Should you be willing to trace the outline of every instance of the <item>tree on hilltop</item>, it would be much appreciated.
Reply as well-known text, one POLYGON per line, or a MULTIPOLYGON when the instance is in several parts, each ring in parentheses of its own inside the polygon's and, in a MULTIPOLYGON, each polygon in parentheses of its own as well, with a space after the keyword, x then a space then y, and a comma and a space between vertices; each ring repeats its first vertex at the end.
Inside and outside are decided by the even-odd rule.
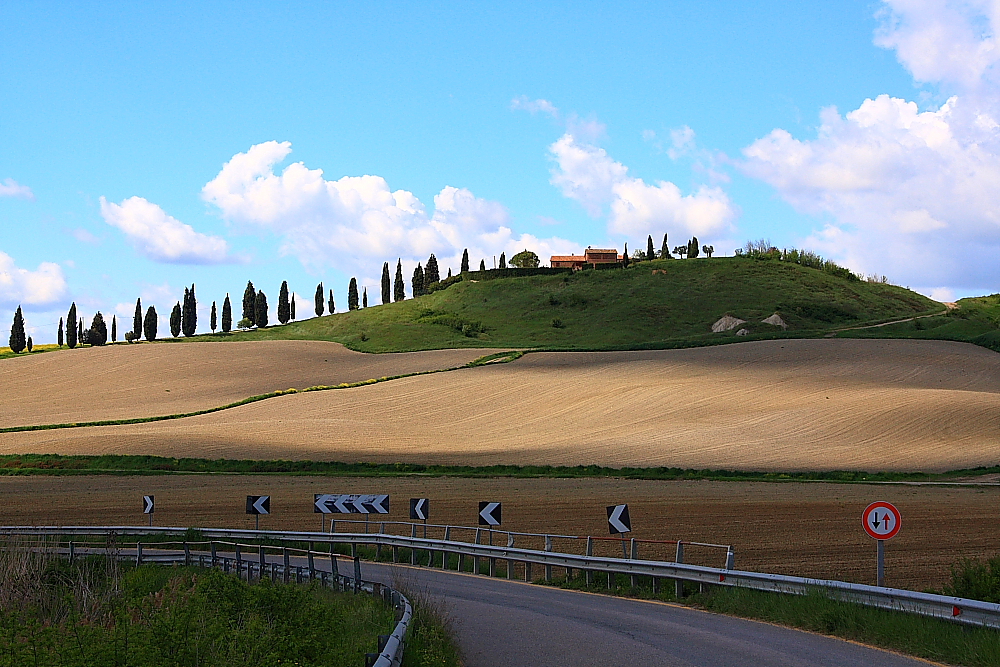
POLYGON ((688 246, 678 246, 673 249, 674 254, 677 254, 682 260, 688 251, 688 246))
POLYGON ((295 293, 292 293, 291 297, 290 306, 290 319, 294 321, 296 318, 296 312, 295 293))
POLYGON ((702 248, 703 253, 709 258, 711 258, 714 252, 714 246, 708 245, 704 245, 702 248))
POLYGON ((367 309, 368 305, 367 289, 365 286, 363 289, 363 292, 362 307, 367 309))
POLYGON ((517 268, 536 268, 540 265, 540 260, 537 254, 526 249, 512 256, 510 263, 511 265, 517 268))
POLYGON ((507 264, 505 256, 505 252, 502 252, 500 256, 499 265, 499 269, 505 269, 507 268, 507 264))
POLYGON ((689 258, 697 258, 699 255, 699 243, 697 237, 693 237, 689 243, 687 254, 689 258))
POLYGON ((137 341, 141 338, 143 329, 142 312, 141 299, 137 297, 136 305, 133 317, 133 340, 137 341))
POLYGON ((425 276, 421 264, 419 263, 414 270, 411 282, 412 288, 412 293, 414 298, 421 296, 424 292, 424 282, 425 276))
POLYGON ((668 244, 668 234, 665 232, 660 252, 660 259, 672 259, 668 244))
POLYGON ((328 309, 328 313, 332 315, 335 313, 335 307, 334 294, 332 289, 329 290, 328 309))
POLYGON ((61 316, 60 318, 58 326, 57 341, 60 348, 64 345, 64 324, 63 319, 61 316))
POLYGON ((77 318, 77 309, 74 301, 68 312, 66 323, 67 346, 71 349, 75 348, 78 343, 77 318))
POLYGON ((185 289, 185 295, 184 304, 182 308, 182 330, 185 337, 190 337, 195 335, 197 324, 197 303, 195 295, 195 286, 193 283, 190 290, 185 289))
POLYGON ((143 327, 143 333, 146 340, 151 342, 156 340, 157 336, 158 319, 156 311, 154 306, 150 306, 147 310, 144 318, 143 327))
POLYGON ((351 311, 359 309, 359 295, 356 278, 352 277, 349 283, 348 296, 348 310, 351 311))
POLYGON ((113 315, 112 325, 111 330, 111 338, 112 342, 117 342, 117 332, 116 315, 113 315))
POLYGON ((15 313, 9 339, 9 347, 16 355, 24 350, 26 345, 24 321, 20 304, 15 313))
POLYGON ((222 331, 225 333, 229 333, 232 328, 232 314, 230 298, 228 293, 227 293, 224 301, 222 313, 222 331))
POLYGON ((654 260, 656 256, 652 239, 651 235, 648 235, 647 242, 646 260, 650 261, 654 260))
POLYGON ((469 258, 468 249, 466 248, 463 252, 460 268, 460 273, 464 273, 469 271, 469 258))
POLYGON ((393 300, 397 302, 405 300, 405 284, 402 273, 401 262, 401 258, 397 260, 397 264, 393 287, 393 300))
POLYGON ((485 260, 483 259, 481 259, 480 268, 479 266, 479 271, 483 271, 484 272, 486 271, 485 260))
POLYGON ((28 336, 27 339, 26 344, 26 348, 29 353, 31 353, 33 349, 33 340, 31 336, 28 336))
POLYGON ((623 267, 626 268, 630 265, 630 259, 628 254, 628 250, 627 243, 624 244, 623 261, 623 267))
POLYGON ((88 332, 87 340, 90 345, 95 346, 102 346, 107 342, 108 336, 108 330, 102 314, 98 311, 92 320, 91 326, 88 332))
POLYGON ((440 274, 437 260, 434 254, 432 252, 423 271, 424 277, 424 287, 425 289, 432 284, 440 281, 440 274))
POLYGON ((287 281, 283 281, 279 290, 279 294, 277 310, 277 315, 279 323, 283 325, 289 321, 290 317, 289 291, 288 290, 287 281))
POLYGON ((257 328, 265 328, 268 324, 268 305, 266 296, 262 290, 255 295, 254 323, 257 328))
POLYGON ((216 302, 213 300, 211 308, 210 317, 210 328, 213 334, 214 334, 217 328, 217 313, 216 302))
POLYGON ((171 312, 169 323, 171 335, 176 338, 180 335, 182 322, 182 312, 180 302, 176 302, 171 312))
POLYGON ((314 297, 314 311, 316 316, 319 317, 324 314, 324 290, 323 283, 321 282, 317 285, 314 297))
POLYGON ((381 290, 382 304, 384 305, 390 303, 392 295, 391 292, 391 281, 388 262, 384 262, 381 279, 381 290))
POLYGON ((255 323, 256 297, 256 292, 251 281, 248 281, 243 297, 243 302, 242 319, 248 321, 252 327, 255 323))

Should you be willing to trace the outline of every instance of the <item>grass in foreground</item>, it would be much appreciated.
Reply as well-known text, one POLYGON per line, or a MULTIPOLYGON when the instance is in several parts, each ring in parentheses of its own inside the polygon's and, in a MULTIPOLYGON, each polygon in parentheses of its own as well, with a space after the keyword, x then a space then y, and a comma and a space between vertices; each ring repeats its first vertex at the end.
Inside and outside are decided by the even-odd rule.
POLYGON ((340 477, 386 477, 417 476, 487 478, 605 478, 628 479, 799 482, 807 481, 841 483, 926 482, 947 483, 1000 473, 1000 466, 956 470, 942 473, 839 471, 773 472, 657 467, 652 468, 587 466, 521 466, 515 465, 469 466, 428 465, 405 463, 348 463, 331 461, 174 458, 143 455, 93 455, 12 454, 0 456, 0 475, 90 475, 99 474, 124 475, 213 474, 291 475, 310 475, 340 477))

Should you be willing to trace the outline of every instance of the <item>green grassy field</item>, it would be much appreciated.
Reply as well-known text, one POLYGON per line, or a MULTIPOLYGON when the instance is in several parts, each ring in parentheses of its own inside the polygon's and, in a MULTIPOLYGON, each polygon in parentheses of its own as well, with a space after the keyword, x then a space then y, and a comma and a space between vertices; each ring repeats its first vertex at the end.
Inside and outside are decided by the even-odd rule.
POLYGON ((579 350, 685 347, 739 340, 734 331, 712 334, 711 325, 726 313, 747 321, 748 339, 819 335, 830 330, 943 311, 945 306, 902 287, 849 279, 788 262, 735 257, 691 260, 658 260, 620 269, 478 281, 466 280, 416 299, 251 331, 199 336, 187 340, 256 340, 295 339, 336 341, 358 351, 379 352, 487 346, 579 350), (777 311, 789 326, 787 331, 760 322, 777 311))

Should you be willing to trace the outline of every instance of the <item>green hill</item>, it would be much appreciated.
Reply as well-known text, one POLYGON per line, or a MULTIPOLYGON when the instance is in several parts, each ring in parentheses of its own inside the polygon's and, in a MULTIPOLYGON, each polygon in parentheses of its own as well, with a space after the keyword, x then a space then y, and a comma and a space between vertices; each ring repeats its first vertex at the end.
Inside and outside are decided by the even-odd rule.
POLYGON ((899 286, 861 281, 842 270, 836 274, 776 259, 722 258, 642 262, 625 269, 580 271, 576 273, 476 280, 477 273, 467 274, 452 285, 416 299, 251 331, 201 336, 190 340, 222 339, 234 340, 300 339, 337 341, 359 351, 379 352, 464 347, 503 347, 565 349, 616 349, 678 347, 786 336, 818 336, 832 330, 943 311, 945 306, 899 286), (711 334, 711 324, 727 314, 747 321, 748 336, 737 339, 735 331, 711 334), (789 327, 787 331, 760 322, 777 311, 789 327))

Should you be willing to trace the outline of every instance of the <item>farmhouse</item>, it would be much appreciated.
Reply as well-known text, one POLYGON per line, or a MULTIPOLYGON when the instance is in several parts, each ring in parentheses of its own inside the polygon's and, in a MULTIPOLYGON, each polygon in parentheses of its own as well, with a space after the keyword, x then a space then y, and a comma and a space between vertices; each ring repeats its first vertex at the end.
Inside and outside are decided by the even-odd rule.
POLYGON ((625 258, 618 253, 616 249, 596 249, 589 247, 585 250, 584 255, 578 256, 574 255, 566 256, 551 256, 549 265, 553 268, 571 268, 575 270, 583 269, 587 265, 610 264, 615 264, 620 262, 625 258))

